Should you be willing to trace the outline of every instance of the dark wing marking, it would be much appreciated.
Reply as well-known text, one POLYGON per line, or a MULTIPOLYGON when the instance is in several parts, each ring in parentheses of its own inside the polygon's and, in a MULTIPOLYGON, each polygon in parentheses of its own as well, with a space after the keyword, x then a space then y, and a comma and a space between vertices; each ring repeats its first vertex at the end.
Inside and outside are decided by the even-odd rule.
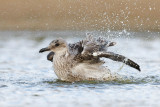
POLYGON ((83 51, 82 42, 83 41, 79 41, 79 42, 71 44, 68 45, 69 51, 69 53, 73 55, 77 55, 81 53, 83 51))
POLYGON ((103 57, 110 59, 114 61, 122 62, 129 66, 134 68, 140 71, 140 66, 138 64, 122 55, 116 54, 112 52, 106 52, 108 47, 111 46, 113 46, 117 43, 108 41, 106 39, 102 37, 96 38, 95 38, 91 35, 89 33, 85 39, 79 42, 72 44, 67 45, 69 46, 69 50, 70 54, 75 55, 74 60, 75 60, 79 62, 88 61, 89 63, 94 61, 95 63, 100 61, 100 58, 103 57), (92 53, 96 53, 97 54, 96 56, 92 53))
POLYGON ((53 62, 53 58, 55 53, 54 52, 50 52, 47 56, 47 60, 48 60, 52 62, 53 62))
POLYGON ((113 46, 117 43, 109 41, 107 39, 103 37, 98 37, 98 38, 91 36, 93 35, 88 34, 84 40, 82 42, 83 50, 82 54, 88 54, 89 53, 90 54, 94 52, 102 51, 106 52, 108 47, 113 46))
POLYGON ((122 55, 116 54, 112 52, 100 52, 102 53, 98 53, 97 57, 103 57, 111 59, 111 60, 125 63, 126 65, 130 65, 129 66, 134 68, 140 71, 141 71, 140 68, 140 66, 138 64, 131 60, 122 55))
POLYGON ((80 62, 87 61, 92 61, 94 59, 98 60, 97 61, 102 57, 104 57, 110 59, 114 61, 122 62, 129 66, 134 68, 140 71, 141 71, 140 68, 140 66, 136 63, 130 59, 129 59, 122 55, 116 54, 112 52, 96 52, 92 54, 82 54, 77 56, 77 61, 82 61, 80 62))
POLYGON ((70 54, 74 55, 83 54, 92 54, 94 52, 103 51, 107 51, 107 49, 109 46, 113 46, 117 43, 114 42, 111 42, 107 40, 105 39, 107 38, 102 37, 98 37, 98 38, 91 36, 93 35, 88 34, 84 40, 71 44, 68 44, 68 49, 70 54))

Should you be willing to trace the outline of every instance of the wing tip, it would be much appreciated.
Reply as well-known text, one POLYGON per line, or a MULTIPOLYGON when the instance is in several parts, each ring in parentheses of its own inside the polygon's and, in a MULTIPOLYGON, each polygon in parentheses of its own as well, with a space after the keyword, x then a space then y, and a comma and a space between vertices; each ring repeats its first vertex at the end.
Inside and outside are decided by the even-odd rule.
POLYGON ((140 66, 138 66, 137 69, 140 73, 141 71, 140 66))

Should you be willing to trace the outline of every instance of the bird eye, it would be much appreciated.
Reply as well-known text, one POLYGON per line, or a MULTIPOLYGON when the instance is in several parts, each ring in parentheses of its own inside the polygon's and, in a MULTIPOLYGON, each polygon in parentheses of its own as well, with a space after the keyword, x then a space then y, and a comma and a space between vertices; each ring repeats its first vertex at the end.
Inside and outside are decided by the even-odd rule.
POLYGON ((56 40, 55 43, 58 43, 59 41, 60 40, 56 40))
POLYGON ((56 47, 60 45, 58 44, 57 42, 55 45, 56 47))

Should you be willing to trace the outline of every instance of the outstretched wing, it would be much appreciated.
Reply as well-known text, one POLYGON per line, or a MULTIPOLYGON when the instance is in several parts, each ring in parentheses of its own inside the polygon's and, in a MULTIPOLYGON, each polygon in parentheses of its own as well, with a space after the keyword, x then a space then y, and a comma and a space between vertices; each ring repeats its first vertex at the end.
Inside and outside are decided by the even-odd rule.
POLYGON ((134 68, 140 71, 141 71, 140 68, 140 66, 136 63, 130 59, 122 55, 116 54, 112 52, 96 52, 92 54, 94 55, 92 56, 100 58, 103 57, 108 58, 114 61, 122 62, 129 66, 134 68))
POLYGON ((104 52, 108 50, 106 49, 110 46, 113 46, 117 43, 113 42, 106 40, 107 39, 103 37, 99 37, 97 38, 92 36, 92 35, 89 34, 85 37, 87 38, 83 40, 82 43, 83 49, 82 54, 89 54, 94 52, 103 51, 104 52))
POLYGON ((111 60, 120 62, 125 63, 125 64, 138 70, 138 71, 142 71, 140 70, 140 66, 136 63, 130 59, 122 55, 116 54, 112 52, 94 52, 93 54, 89 54, 83 55, 82 54, 77 56, 78 61, 89 61, 87 60, 92 61, 93 59, 97 59, 98 60, 103 57, 106 58, 111 59, 111 60))
POLYGON ((80 53, 76 55, 75 59, 79 61, 88 61, 92 62, 94 60, 96 62, 98 62, 101 57, 104 57, 110 59, 114 61, 122 62, 129 66, 134 68, 140 71, 140 66, 138 64, 122 55, 116 54, 112 52, 107 52, 107 48, 110 46, 113 46, 117 43, 108 41, 103 37, 100 37, 96 38, 89 34, 88 34, 86 38, 82 41, 81 41, 76 44, 75 43, 75 47, 76 47, 81 51, 77 51, 77 53, 80 53), (78 47, 77 45, 78 43, 78 47))
POLYGON ((76 60, 80 62, 87 61, 90 63, 94 62, 92 61, 99 62, 100 58, 102 57, 110 59, 114 61, 122 62, 129 66, 134 68, 140 71, 140 66, 138 64, 122 55, 116 54, 112 52, 107 52, 107 48, 110 46, 113 46, 117 43, 113 42, 107 41, 105 38, 101 37, 96 38, 91 35, 87 35, 87 37, 83 40, 79 42, 73 44, 69 44, 69 49, 70 53, 75 55, 74 61, 75 60, 76 60))
POLYGON ((70 54, 78 55, 80 54, 84 54, 82 55, 87 54, 92 54, 94 52, 103 51, 101 52, 106 52, 108 47, 111 46, 113 46, 117 43, 106 40, 104 37, 98 37, 98 38, 91 36, 93 35, 88 34, 85 39, 75 43, 71 44, 68 45, 68 49, 70 54))

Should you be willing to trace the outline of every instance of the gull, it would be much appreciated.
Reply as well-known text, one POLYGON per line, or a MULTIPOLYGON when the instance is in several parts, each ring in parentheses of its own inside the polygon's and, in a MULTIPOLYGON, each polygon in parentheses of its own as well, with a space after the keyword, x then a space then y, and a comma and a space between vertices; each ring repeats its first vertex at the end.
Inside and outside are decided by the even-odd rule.
POLYGON ((90 34, 87 34, 86 38, 78 42, 74 43, 67 43, 65 39, 59 38, 51 42, 48 47, 47 47, 40 49, 39 53, 41 53, 47 51, 52 51, 48 54, 47 59, 53 63, 54 71, 58 78, 59 79, 63 81, 73 82, 78 81, 111 81, 116 79, 120 77, 118 73, 114 73, 112 72, 103 64, 107 63, 101 59, 103 58, 107 58, 112 60, 115 61, 121 62, 140 71, 140 66, 136 63, 130 59, 122 55, 117 54, 113 52, 110 52, 106 49, 109 49, 107 48, 113 46, 117 43, 109 41, 104 37, 94 37, 90 34))

